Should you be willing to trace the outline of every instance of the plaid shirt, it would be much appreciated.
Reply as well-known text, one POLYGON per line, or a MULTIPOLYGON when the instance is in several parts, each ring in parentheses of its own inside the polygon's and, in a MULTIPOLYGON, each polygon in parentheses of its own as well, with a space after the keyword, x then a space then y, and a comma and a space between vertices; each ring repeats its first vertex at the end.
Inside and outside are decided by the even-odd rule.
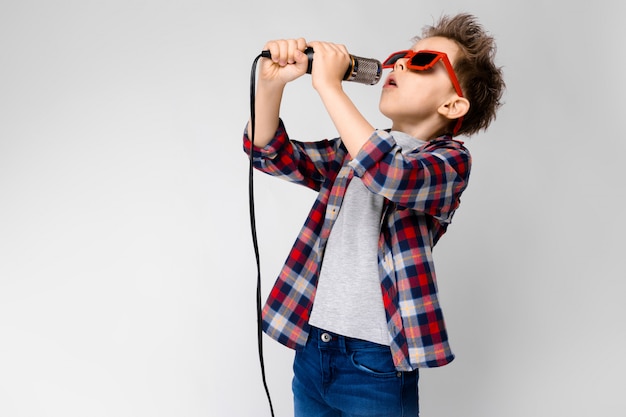
MULTIPOLYGON (((370 191, 385 197, 379 241, 378 260, 383 302, 385 307, 394 363, 398 371, 409 371, 419 367, 443 366, 453 360, 438 296, 431 249, 445 231, 460 201, 460 195, 467 186, 471 163, 469 152, 462 144, 447 136, 435 139, 404 155, 389 131, 379 130, 374 132, 355 158, 351 159, 340 138, 315 142, 301 142, 290 140, 281 121, 274 138, 265 148, 254 147, 253 155, 255 169, 318 190, 318 196, 269 295, 263 310, 263 329, 271 337, 290 348, 299 349, 306 344, 310 327, 308 321, 314 299, 325 246, 338 213, 348 184, 353 175, 357 175, 370 191)), ((249 152, 251 143, 244 132, 244 151, 249 152)))

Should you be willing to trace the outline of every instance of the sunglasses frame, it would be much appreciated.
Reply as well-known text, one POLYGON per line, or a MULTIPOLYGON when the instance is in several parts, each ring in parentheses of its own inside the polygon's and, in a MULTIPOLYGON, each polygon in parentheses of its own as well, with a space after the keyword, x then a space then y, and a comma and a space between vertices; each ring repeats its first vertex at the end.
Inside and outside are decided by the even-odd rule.
MULTIPOLYGON (((393 68, 399 59, 406 59, 405 65, 407 69, 418 71, 424 71, 433 67, 440 59, 445 67, 455 90, 459 97, 464 97, 460 85, 450 61, 446 53, 432 50, 422 50, 418 51, 408 50, 402 50, 391 54, 382 64, 382 68, 393 68), (434 55, 433 59, 424 65, 416 65, 411 62, 415 56, 421 55, 420 54, 434 55), (388 62, 393 59, 395 58, 392 63, 388 62)), ((460 128, 463 120, 463 117, 458 118, 452 134, 456 134, 460 128)))

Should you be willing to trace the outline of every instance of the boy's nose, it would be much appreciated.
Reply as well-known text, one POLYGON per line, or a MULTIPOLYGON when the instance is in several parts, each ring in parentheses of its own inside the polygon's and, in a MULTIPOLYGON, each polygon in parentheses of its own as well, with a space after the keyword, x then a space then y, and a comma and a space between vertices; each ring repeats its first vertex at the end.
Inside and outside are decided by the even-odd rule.
POLYGON ((407 67, 406 66, 405 64, 406 58, 401 58, 396 61, 394 65, 394 71, 398 71, 403 70, 407 67))

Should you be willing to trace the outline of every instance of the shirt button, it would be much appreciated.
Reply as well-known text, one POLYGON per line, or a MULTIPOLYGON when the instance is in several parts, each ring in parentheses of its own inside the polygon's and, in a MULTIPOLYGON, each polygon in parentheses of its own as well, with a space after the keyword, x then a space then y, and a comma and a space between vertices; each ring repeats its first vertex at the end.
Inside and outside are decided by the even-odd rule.
POLYGON ((327 333, 323 333, 321 336, 321 340, 326 343, 331 341, 332 339, 332 337, 327 333))

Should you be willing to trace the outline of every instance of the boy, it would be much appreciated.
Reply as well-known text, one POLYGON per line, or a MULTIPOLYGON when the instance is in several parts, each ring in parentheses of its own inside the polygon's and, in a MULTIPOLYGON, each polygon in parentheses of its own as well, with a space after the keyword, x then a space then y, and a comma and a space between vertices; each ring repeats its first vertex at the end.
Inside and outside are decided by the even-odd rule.
MULTIPOLYGON (((471 15, 444 17, 434 26, 426 27, 411 49, 392 54, 382 65, 392 69, 383 86, 378 108, 393 122, 389 130, 377 130, 367 122, 341 87, 350 56, 343 45, 299 39, 269 41, 265 46, 273 58, 261 60, 257 93, 254 160, 255 168, 317 190, 319 194, 263 309, 264 332, 278 341, 295 350, 293 387, 295 416, 418 416, 418 368, 442 366, 453 360, 438 298, 431 250, 449 225, 469 178, 471 158, 467 149, 452 137, 459 134, 469 135, 487 128, 495 116, 504 88, 501 70, 494 65, 495 43, 471 15), (290 140, 278 115, 284 85, 306 73, 307 57, 302 51, 308 46, 314 47, 312 83, 339 133, 339 138, 307 143, 290 140)), ((244 148, 250 152, 250 124, 244 138, 244 148)))

